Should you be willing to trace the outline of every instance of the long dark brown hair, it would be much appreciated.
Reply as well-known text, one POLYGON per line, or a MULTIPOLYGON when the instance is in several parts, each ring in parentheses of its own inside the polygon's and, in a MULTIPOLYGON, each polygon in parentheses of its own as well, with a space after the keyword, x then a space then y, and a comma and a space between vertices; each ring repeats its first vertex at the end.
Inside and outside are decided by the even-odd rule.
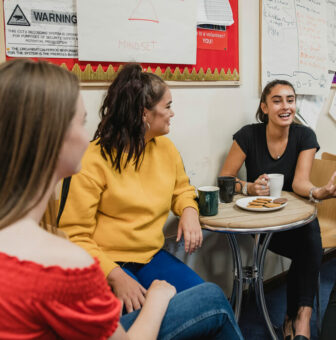
POLYGON ((101 147, 101 153, 104 158, 107 159, 106 155, 110 158, 113 168, 121 172, 132 159, 134 159, 135 170, 139 168, 145 147, 145 135, 147 127, 143 120, 144 109, 152 110, 155 106, 162 98, 167 88, 166 83, 159 77, 154 74, 143 72, 141 66, 135 63, 131 63, 124 66, 114 81, 109 88, 100 111, 101 121, 95 133, 94 138, 101 147))
POLYGON ((77 100, 79 93, 79 85, 76 76, 57 66, 41 61, 37 62, 22 59, 10 61, 0 65, 0 134, 1 138, 0 157, 0 229, 12 224, 24 216, 41 201, 48 189, 57 164, 60 150, 67 130, 75 113, 77 100))
POLYGON ((294 93, 296 99, 296 94, 295 90, 293 86, 289 81, 276 79, 267 84, 264 88, 261 95, 259 106, 256 113, 256 117, 257 121, 262 122, 267 124, 268 122, 268 115, 263 112, 261 108, 262 103, 266 104, 266 100, 272 89, 274 87, 277 85, 283 85, 291 87, 294 93))

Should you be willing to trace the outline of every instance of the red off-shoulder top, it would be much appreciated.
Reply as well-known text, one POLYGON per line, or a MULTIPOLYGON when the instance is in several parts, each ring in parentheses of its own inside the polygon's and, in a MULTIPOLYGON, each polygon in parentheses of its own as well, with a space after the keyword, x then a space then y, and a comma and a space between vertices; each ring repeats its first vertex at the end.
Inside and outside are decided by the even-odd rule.
POLYGON ((45 266, 29 261, 22 261, 15 257, 0 252, 0 339, 13 339, 18 340, 25 339, 69 339, 73 340, 90 339, 105 339, 112 335, 118 326, 121 304, 119 300, 113 295, 100 268, 97 259, 92 266, 81 269, 64 269, 58 266, 45 266))

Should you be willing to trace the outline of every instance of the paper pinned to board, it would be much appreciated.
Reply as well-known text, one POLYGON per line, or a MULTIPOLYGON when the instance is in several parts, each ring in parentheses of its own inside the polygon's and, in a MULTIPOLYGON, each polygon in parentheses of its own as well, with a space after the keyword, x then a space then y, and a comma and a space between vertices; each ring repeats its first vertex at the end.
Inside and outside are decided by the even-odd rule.
POLYGON ((324 91, 323 95, 298 95, 296 99, 296 118, 303 124, 310 127, 314 130, 316 130, 317 125, 319 117, 326 102, 329 94, 329 90, 332 82, 333 77, 333 73, 328 73, 327 82, 328 85, 326 90, 324 91))
POLYGON ((197 24, 209 24, 216 25, 229 26, 234 23, 232 10, 230 5, 229 0, 199 0, 198 11, 197 24))
POLYGON ((298 95, 296 100, 297 106, 296 117, 302 124, 310 127, 314 130, 316 130, 318 120, 324 104, 327 97, 320 95, 298 95))
POLYGON ((336 121, 336 94, 335 94, 329 110, 329 113, 332 118, 336 121))

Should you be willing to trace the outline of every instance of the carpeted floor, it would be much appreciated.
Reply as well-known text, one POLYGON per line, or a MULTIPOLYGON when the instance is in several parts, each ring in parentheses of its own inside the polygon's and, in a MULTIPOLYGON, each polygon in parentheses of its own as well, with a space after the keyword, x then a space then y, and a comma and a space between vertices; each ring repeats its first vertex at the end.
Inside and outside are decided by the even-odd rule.
MULTIPOLYGON (((254 295, 250 295, 248 299, 243 299, 242 312, 239 324, 242 330, 245 340, 267 340, 271 338, 264 322, 257 308, 254 295)), ((285 284, 282 285, 265 294, 270 317, 274 325, 280 327, 283 322, 286 309, 286 305, 285 284)), ((329 297, 330 292, 336 280, 336 257, 322 264, 321 275, 320 295, 321 311, 321 315, 323 316, 329 297)), ((316 318, 316 311, 314 308, 311 324, 312 335, 311 340, 318 340, 316 318)), ((279 327, 277 332, 279 339, 282 339, 282 333, 279 327)))

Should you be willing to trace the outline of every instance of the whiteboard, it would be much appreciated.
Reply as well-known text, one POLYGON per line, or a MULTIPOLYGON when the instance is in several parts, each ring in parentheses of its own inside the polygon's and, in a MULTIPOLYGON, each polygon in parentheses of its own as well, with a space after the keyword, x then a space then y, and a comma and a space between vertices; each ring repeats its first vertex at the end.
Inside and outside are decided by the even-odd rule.
POLYGON ((318 1, 304 0, 261 0, 261 61, 262 85, 263 87, 269 82, 274 79, 284 79, 290 81, 294 86, 298 94, 323 95, 330 86, 328 79, 328 67, 329 63, 328 54, 327 29, 327 0, 318 1))
POLYGON ((328 41, 328 52, 329 66, 329 70, 334 71, 336 71, 336 0, 327 0, 327 21, 328 37, 327 35, 328 41))

